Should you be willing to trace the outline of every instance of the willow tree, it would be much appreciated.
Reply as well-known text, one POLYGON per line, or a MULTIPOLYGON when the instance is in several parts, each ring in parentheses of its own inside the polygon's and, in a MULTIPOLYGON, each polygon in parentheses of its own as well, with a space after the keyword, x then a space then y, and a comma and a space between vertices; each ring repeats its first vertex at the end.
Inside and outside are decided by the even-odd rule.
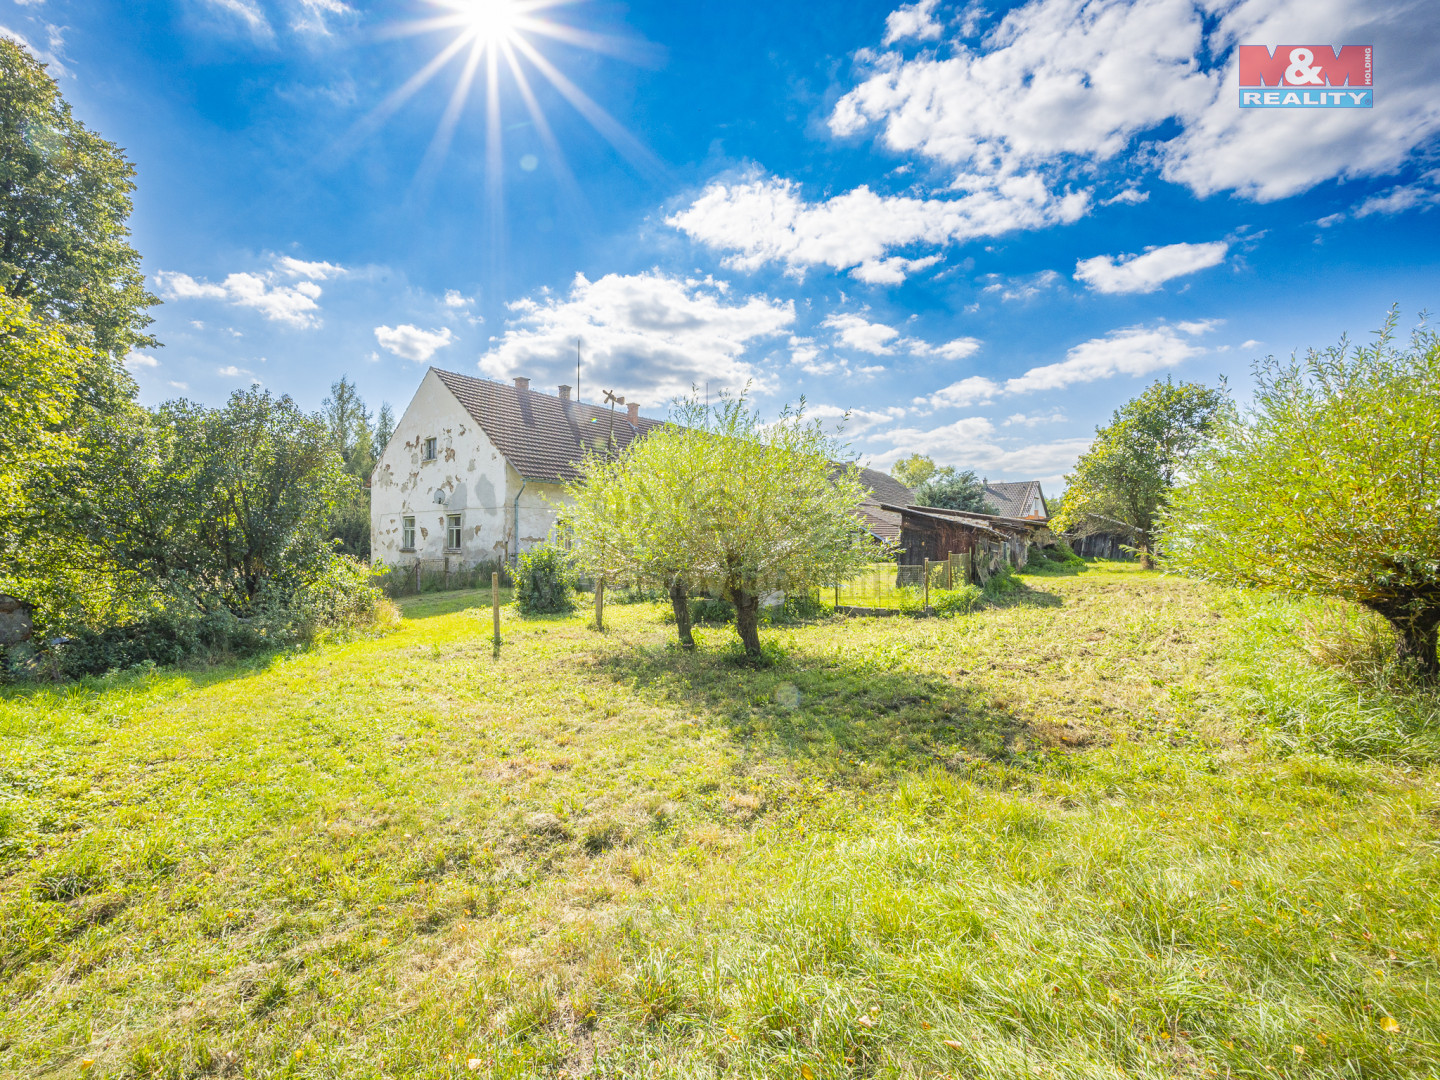
POLYGON ((1437 636, 1440 625, 1440 337, 1428 329, 1416 330, 1407 349, 1394 346, 1394 310, 1372 345, 1352 348, 1346 343, 1284 362, 1268 359, 1256 365, 1254 402, 1247 412, 1222 424, 1213 443, 1190 464, 1188 482, 1175 493, 1164 524, 1167 550, 1175 563, 1193 574, 1219 582, 1349 599, 1384 616, 1398 632, 1401 656, 1412 658, 1429 678, 1440 677, 1437 636))
POLYGON ((693 397, 677 402, 670 424, 631 444, 614 460, 589 460, 584 479, 566 488, 574 503, 564 512, 580 560, 593 571, 615 577, 639 576, 663 582, 674 605, 682 647, 691 647, 687 597, 701 590, 723 597, 735 606, 737 632, 749 657, 761 654, 758 628, 761 598, 775 591, 801 592, 848 577, 874 559, 876 549, 854 512, 867 493, 854 466, 833 472, 841 448, 802 412, 787 408, 776 423, 765 423, 742 395, 710 408, 693 397))

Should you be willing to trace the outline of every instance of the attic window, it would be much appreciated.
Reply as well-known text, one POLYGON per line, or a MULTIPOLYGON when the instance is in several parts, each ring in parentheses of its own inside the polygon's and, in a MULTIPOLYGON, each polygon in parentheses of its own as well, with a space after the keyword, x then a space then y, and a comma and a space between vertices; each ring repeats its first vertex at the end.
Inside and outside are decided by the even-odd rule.
POLYGON ((424 461, 432 461, 436 459, 437 453, 437 440, 434 436, 424 440, 422 457, 424 461))

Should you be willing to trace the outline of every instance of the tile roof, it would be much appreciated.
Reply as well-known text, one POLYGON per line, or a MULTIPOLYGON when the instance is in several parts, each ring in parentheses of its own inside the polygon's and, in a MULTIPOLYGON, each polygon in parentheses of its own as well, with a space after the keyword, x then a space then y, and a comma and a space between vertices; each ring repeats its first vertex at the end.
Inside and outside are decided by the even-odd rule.
POLYGON ((523 479, 545 482, 562 482, 581 478, 580 464, 588 450, 603 454, 610 443, 613 422, 613 445, 617 453, 636 438, 664 425, 659 421, 642 417, 633 425, 624 409, 563 400, 548 393, 431 368, 523 479))
MULTIPOLYGON (((899 514, 881 508, 880 503, 907 505, 914 501, 913 492, 890 475, 880 471, 863 467, 859 469, 859 482, 870 491, 855 512, 870 533, 879 539, 898 539, 901 531, 901 519, 899 514)), ((832 477, 844 466, 837 465, 832 477)))
MULTIPOLYGON (((1015 518, 1031 518, 1030 509, 1033 499, 1038 495, 1044 508, 1045 504, 1039 481, 1027 481, 1025 482, 985 482, 984 489, 986 499, 996 508, 997 516, 1015 518)), ((1040 517, 1048 520, 1048 506, 1040 517)))

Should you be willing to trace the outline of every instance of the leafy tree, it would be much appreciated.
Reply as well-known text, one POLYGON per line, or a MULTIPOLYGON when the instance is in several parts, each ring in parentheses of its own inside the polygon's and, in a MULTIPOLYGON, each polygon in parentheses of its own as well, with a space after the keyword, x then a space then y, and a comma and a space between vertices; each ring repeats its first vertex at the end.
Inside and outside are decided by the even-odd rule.
POLYGON ((49 506, 47 477, 67 467, 77 454, 79 439, 64 424, 71 415, 87 358, 58 328, 35 319, 28 304, 0 294, 0 562, 13 574, 13 562, 27 542, 33 543, 49 506))
POLYGON ((374 428, 372 434, 372 461, 377 463, 387 447, 396 427, 396 422, 390 404, 386 402, 382 402, 376 417, 374 428))
POLYGON ((0 39, 0 289, 6 296, 27 301, 39 317, 87 330, 95 349, 86 382, 91 395, 130 398, 135 387, 120 363, 131 349, 158 344, 144 329, 151 321, 146 309, 159 301, 145 290, 139 255, 128 243, 134 169, 119 149, 77 122, 43 65, 12 40, 0 39))
POLYGON ((373 471, 378 455, 375 449, 375 434, 370 413, 354 384, 345 377, 332 384, 331 395, 322 402, 319 418, 329 432, 331 443, 341 455, 346 472, 360 480, 351 498, 336 508, 331 519, 330 534, 346 553, 367 558, 370 552, 371 510, 370 493, 364 485, 373 471))
POLYGON ((898 461, 891 467, 891 475, 907 487, 914 489, 925 483, 937 470, 936 464, 929 456, 913 454, 898 461))
POLYGON ((1398 632, 1401 656, 1412 658, 1429 679, 1440 677, 1436 635, 1440 624, 1440 337, 1428 329, 1417 330, 1404 350, 1394 345, 1395 311, 1371 345, 1351 348, 1348 342, 1281 363, 1270 357, 1256 366, 1254 402, 1244 415, 1225 419, 1211 445, 1188 465, 1189 481, 1176 492, 1164 522, 1167 554, 1186 571, 1214 581, 1350 599, 1384 616, 1398 632))
POLYGON ((854 466, 832 477, 833 464, 843 453, 816 423, 787 408, 775 424, 766 424, 741 395, 710 409, 694 397, 676 403, 671 424, 629 445, 613 461, 588 460, 585 479, 566 488, 575 502, 563 512, 580 559, 594 571, 616 580, 641 576, 661 580, 671 592, 683 643, 689 645, 687 592, 701 590, 716 593, 735 606, 737 631, 748 656, 761 655, 758 627, 761 598, 773 591, 800 592, 850 576, 875 558, 875 547, 853 513, 866 494, 854 466))
POLYGON ((916 503, 920 505, 987 514, 996 514, 996 509, 986 498, 983 484, 972 470, 960 471, 952 466, 944 466, 937 469, 915 489, 916 503))
POLYGON ((1139 552, 1142 567, 1152 568, 1159 516, 1188 463, 1216 423, 1230 409, 1226 390, 1193 383, 1174 384, 1170 379, 1155 384, 1114 412, 1110 425, 1098 428, 1092 447, 1079 459, 1073 473, 1065 477, 1067 488, 1062 510, 1052 518, 1051 528, 1063 532, 1103 532, 1118 528, 1129 536, 1139 552))
POLYGON ((353 498, 358 482, 344 471, 343 462, 323 424, 301 412, 291 399, 253 388, 235 392, 223 409, 209 409, 184 401, 168 403, 127 428, 112 427, 108 445, 99 448, 114 481, 88 506, 92 538, 119 575, 148 584, 159 593, 182 593, 207 606, 217 604, 241 615, 266 599, 283 598, 326 577, 336 556, 328 533, 334 508, 353 498))

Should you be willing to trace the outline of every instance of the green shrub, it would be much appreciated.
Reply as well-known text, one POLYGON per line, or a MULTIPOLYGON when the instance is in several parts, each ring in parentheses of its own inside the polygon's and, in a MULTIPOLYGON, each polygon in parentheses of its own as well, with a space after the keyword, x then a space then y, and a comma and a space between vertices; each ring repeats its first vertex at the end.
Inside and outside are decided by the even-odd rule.
POLYGON ((987 599, 994 600, 1008 596, 1024 588, 1023 582, 1018 578, 1010 567, 1006 566, 990 577, 983 589, 983 594, 987 599))
POLYGON ((523 614, 568 614, 574 611, 576 606, 575 596, 576 572, 568 553, 549 545, 542 545, 519 554, 519 570, 515 575, 515 604, 523 614))
POLYGON ((954 589, 946 590, 937 590, 932 592, 932 608, 936 614, 947 616, 970 613, 978 608, 984 599, 984 593, 977 585, 965 584, 954 589))
POLYGON ((723 599, 704 596, 690 598, 689 605, 692 623, 715 625, 731 624, 735 618, 735 610, 733 604, 723 599))

